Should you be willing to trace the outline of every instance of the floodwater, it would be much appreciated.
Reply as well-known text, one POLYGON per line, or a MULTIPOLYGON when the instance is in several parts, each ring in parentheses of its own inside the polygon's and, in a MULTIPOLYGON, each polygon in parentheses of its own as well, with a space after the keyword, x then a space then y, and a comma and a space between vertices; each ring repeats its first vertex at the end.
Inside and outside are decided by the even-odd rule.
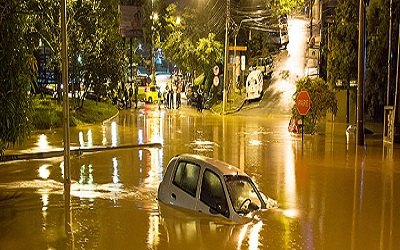
MULTIPOLYGON (((71 147, 113 146, 151 142, 162 142, 162 148, 128 149, 84 154, 71 159, 71 176, 70 197, 63 197, 63 157, 57 158, 0 163, 0 249, 185 249, 189 247, 193 249, 399 249, 400 231, 400 164, 398 144, 391 150, 384 147, 377 136, 368 137, 366 150, 356 146, 352 136, 347 137, 340 125, 327 124, 326 134, 304 137, 303 144, 299 135, 290 135, 287 131, 287 118, 262 118, 243 116, 218 116, 207 111, 199 113, 188 107, 177 110, 159 110, 157 106, 147 106, 143 109, 123 111, 114 119, 104 125, 75 128, 71 131, 71 147), (160 205, 156 199, 157 188, 169 159, 178 153, 195 153, 224 160, 242 169, 252 177, 262 192, 279 202, 279 208, 262 212, 253 220, 243 225, 233 224, 228 221, 160 205)), ((56 130, 32 136, 31 140, 17 150, 30 147, 31 151, 45 151, 62 147, 62 131, 56 130)))

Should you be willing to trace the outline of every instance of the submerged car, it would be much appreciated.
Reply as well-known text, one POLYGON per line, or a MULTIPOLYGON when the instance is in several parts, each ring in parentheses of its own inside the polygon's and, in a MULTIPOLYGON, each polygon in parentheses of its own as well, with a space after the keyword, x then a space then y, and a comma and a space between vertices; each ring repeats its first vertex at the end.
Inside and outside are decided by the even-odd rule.
POLYGON ((223 217, 236 222, 241 222, 244 216, 250 216, 253 212, 269 208, 276 207, 276 201, 267 197, 261 193, 248 175, 239 169, 222 161, 215 159, 197 155, 183 154, 172 158, 168 164, 164 177, 158 188, 158 193, 157 197, 159 201, 168 205, 196 211, 207 215, 223 217))

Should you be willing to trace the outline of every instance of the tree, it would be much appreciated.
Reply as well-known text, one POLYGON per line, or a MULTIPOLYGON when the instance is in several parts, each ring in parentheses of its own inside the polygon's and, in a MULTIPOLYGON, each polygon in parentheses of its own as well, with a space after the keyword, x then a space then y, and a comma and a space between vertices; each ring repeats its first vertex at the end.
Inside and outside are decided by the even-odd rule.
POLYGON ((69 57, 69 63, 72 73, 80 79, 85 87, 83 96, 81 97, 79 107, 83 107, 83 102, 88 91, 93 91, 98 98, 101 96, 105 97, 109 89, 115 88, 123 76, 124 62, 124 54, 121 36, 119 32, 118 4, 119 0, 103 0, 99 1, 84 1, 72 3, 69 9, 71 14, 69 19, 70 29, 70 41, 69 46, 70 50, 69 57))
MULTIPOLYGON (((389 8, 388 8, 390 0, 371 0, 367 9, 367 67, 366 90, 366 106, 369 116, 379 121, 383 121, 383 112, 386 99, 387 82, 388 70, 387 66, 388 62, 389 20, 389 8)), ((394 87, 394 79, 396 72, 396 62, 399 16, 400 18, 400 4, 395 4, 396 0, 392 2, 394 3, 392 13, 393 17, 392 32, 392 63, 391 74, 392 82, 391 87, 394 87)), ((394 93, 394 88, 389 90, 394 93)))
POLYGON ((222 62, 223 52, 223 44, 217 40, 217 35, 211 32, 205 33, 203 28, 199 28, 193 29, 193 26, 199 27, 198 26, 197 16, 192 12, 188 10, 179 15, 176 5, 170 4, 163 19, 166 21, 165 31, 167 35, 165 41, 162 43, 164 52, 167 58, 176 63, 181 70, 193 73, 192 75, 206 73, 206 78, 210 81, 212 67, 218 63, 222 62), (180 23, 175 22, 179 16, 180 20, 180 23))
POLYGON ((310 96, 311 100, 311 108, 307 116, 304 117, 303 126, 304 124, 304 133, 314 134, 318 129, 318 123, 320 119, 326 116, 327 111, 333 112, 332 114, 336 115, 338 109, 337 106, 337 100, 334 92, 325 81, 321 78, 311 78, 307 77, 299 79, 296 83, 296 91, 293 96, 293 99, 295 103, 292 108, 292 117, 302 119, 296 107, 296 99, 299 92, 303 90, 307 90, 310 96))
POLYGON ((213 77, 212 71, 212 67, 222 61, 224 46, 223 44, 215 40, 215 34, 209 32, 208 37, 199 39, 196 50, 196 57, 199 62, 199 70, 205 74, 207 80, 208 86, 205 86, 205 89, 209 90, 211 81, 211 77, 213 77))
POLYGON ((350 81, 357 79, 358 69, 358 52, 358 32, 356 32, 358 29, 358 0, 338 0, 337 2, 336 13, 334 23, 330 31, 330 38, 328 52, 328 63, 327 67, 328 75, 327 80, 332 86, 336 86, 340 81, 343 88, 347 90, 347 95, 346 114, 348 124, 349 122, 349 109, 350 87, 350 81))
POLYGON ((272 3, 278 5, 273 9, 275 10, 280 13, 277 14, 291 13, 294 11, 303 10, 305 6, 309 6, 309 0, 270 0, 272 3))
POLYGON ((1 89, 0 94, 0 154, 3 154, 4 150, 11 144, 22 142, 29 134, 30 130, 31 104, 31 100, 28 94, 32 83, 35 78, 37 70, 36 65, 36 61, 33 54, 33 46, 31 38, 30 17, 26 14, 27 10, 27 1, 13 0, 4 1, 0 6, 0 85, 1 89))

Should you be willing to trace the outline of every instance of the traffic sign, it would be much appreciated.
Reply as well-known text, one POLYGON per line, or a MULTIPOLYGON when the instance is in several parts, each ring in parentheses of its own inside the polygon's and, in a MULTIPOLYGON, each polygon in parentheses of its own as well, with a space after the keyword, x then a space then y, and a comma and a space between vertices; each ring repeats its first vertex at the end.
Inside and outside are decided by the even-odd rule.
POLYGON ((297 96, 297 109, 300 115, 304 116, 307 115, 311 107, 311 99, 309 94, 307 91, 303 90, 304 91, 300 91, 297 96))
POLYGON ((213 81, 214 86, 217 87, 218 87, 219 83, 219 77, 218 76, 214 76, 213 81))
POLYGON ((219 73, 219 68, 216 64, 213 68, 213 72, 216 77, 219 73))

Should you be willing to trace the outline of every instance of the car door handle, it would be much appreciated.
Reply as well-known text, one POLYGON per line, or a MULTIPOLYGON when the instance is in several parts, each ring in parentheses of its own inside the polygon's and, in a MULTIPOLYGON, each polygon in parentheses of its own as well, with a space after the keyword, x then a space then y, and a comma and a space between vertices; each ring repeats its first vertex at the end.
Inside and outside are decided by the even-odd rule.
POLYGON ((176 195, 173 193, 172 192, 171 196, 175 201, 176 199, 176 195))

